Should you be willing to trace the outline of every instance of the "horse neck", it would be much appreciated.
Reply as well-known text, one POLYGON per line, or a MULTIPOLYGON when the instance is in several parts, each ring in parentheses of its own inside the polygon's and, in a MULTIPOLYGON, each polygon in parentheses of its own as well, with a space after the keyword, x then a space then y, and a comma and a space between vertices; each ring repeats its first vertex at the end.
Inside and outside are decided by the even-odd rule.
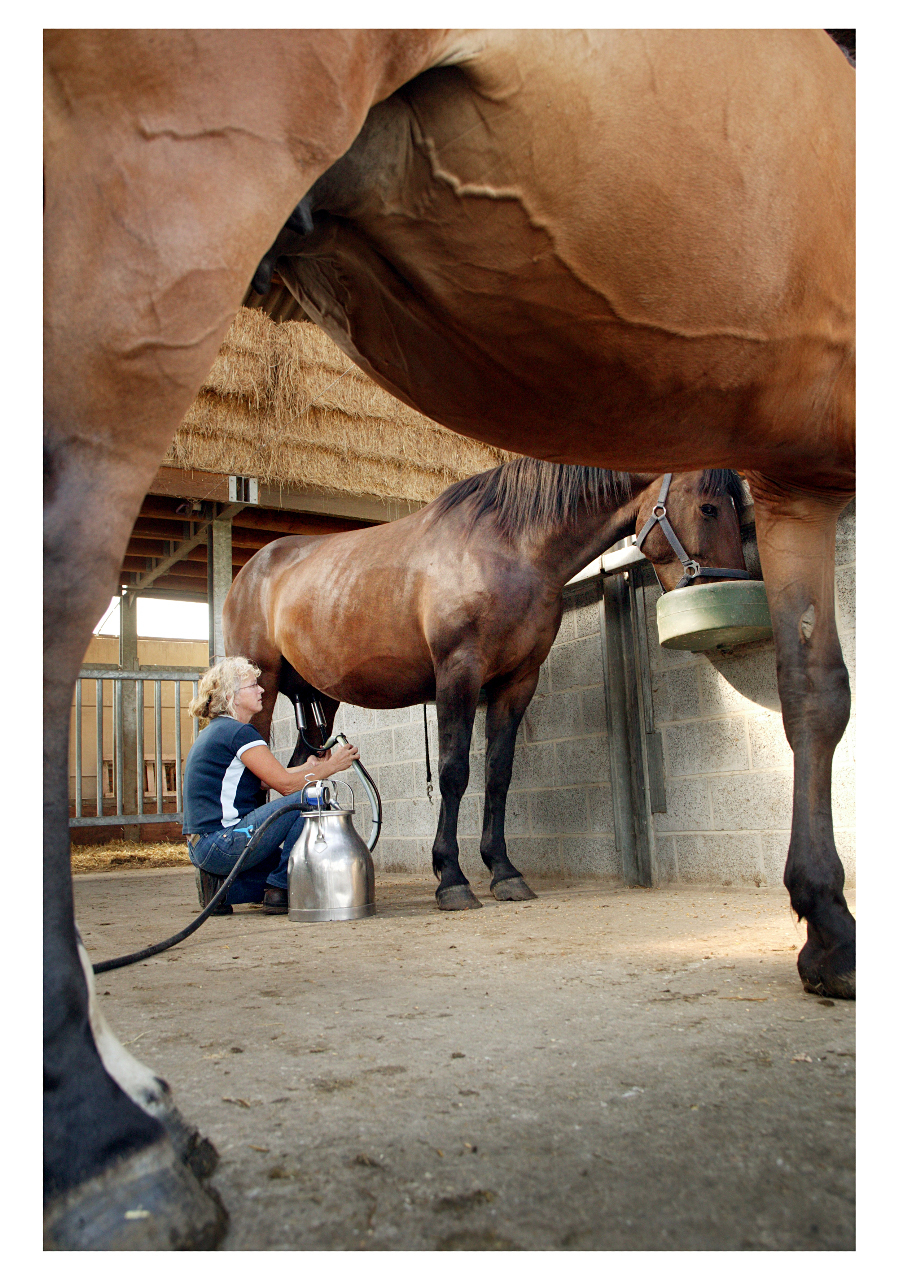
POLYGON ((582 501, 574 517, 541 533, 534 533, 529 540, 530 559, 550 578, 558 581, 560 588, 575 574, 621 539, 634 533, 638 508, 645 484, 642 477, 635 477, 631 496, 621 499, 610 498, 605 504, 589 508, 582 501))

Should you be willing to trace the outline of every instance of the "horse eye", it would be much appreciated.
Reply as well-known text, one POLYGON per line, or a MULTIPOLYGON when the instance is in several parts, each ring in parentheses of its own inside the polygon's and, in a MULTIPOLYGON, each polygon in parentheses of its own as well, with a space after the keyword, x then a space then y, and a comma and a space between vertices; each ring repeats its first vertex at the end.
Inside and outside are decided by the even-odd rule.
POLYGON ((702 504, 700 509, 703 515, 712 517, 717 516, 718 512, 717 508, 713 505, 709 504, 702 504))

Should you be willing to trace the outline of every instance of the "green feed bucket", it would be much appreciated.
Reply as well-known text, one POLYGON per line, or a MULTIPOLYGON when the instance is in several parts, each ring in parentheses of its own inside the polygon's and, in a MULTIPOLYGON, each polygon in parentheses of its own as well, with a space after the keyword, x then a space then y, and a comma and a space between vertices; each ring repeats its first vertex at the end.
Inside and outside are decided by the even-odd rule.
POLYGON ((689 650, 696 652, 733 646, 772 637, 772 627, 764 583, 756 580, 738 580, 698 585, 674 590, 662 595, 657 604, 657 620, 660 645, 667 648, 689 650))

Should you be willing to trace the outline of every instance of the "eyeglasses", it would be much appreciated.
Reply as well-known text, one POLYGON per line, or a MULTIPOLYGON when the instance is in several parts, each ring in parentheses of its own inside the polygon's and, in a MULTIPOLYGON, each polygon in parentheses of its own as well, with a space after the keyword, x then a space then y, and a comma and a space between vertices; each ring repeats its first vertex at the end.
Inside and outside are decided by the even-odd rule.
POLYGON ((258 681, 251 684, 245 685, 240 687, 240 691, 247 689, 264 688, 258 681))

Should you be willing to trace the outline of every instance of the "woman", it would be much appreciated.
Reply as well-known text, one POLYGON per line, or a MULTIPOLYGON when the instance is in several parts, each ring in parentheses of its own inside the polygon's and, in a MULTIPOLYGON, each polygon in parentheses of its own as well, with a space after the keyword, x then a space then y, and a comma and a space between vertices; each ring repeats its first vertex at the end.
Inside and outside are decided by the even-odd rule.
MULTIPOLYGON (((341 745, 292 769, 280 764, 250 720, 262 707, 263 689, 257 682, 261 670, 244 657, 229 657, 210 668, 203 676, 189 708, 191 716, 210 721, 193 744, 185 763, 183 832, 187 835, 191 862, 197 867, 201 906, 207 905, 235 864, 254 831, 266 818, 284 808, 309 779, 322 780, 349 767, 359 754, 355 746, 341 745), (264 787, 280 791, 282 798, 264 804, 264 787)), ((233 901, 262 901, 264 913, 288 913, 287 870, 289 854, 300 834, 304 818, 295 808, 270 824, 243 866, 240 874, 215 914, 231 914, 233 901), (256 868, 256 875, 245 878, 244 872, 256 868)))

